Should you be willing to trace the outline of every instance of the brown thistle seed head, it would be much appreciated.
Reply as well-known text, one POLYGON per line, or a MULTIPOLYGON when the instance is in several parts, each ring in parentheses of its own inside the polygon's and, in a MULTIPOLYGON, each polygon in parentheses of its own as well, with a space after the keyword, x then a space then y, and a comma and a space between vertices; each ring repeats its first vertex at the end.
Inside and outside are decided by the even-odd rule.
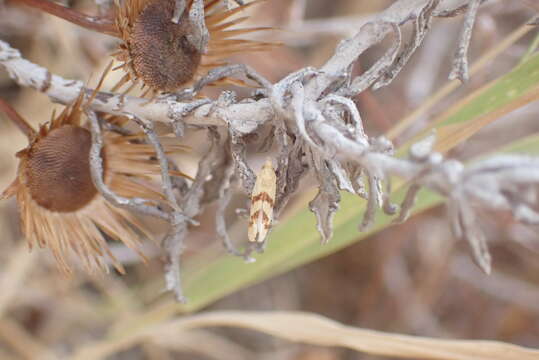
MULTIPOLYGON (((22 232, 27 239, 30 247, 36 246, 49 248, 59 267, 65 273, 71 273, 70 256, 77 255, 83 267, 89 271, 100 269, 108 270, 107 259, 121 274, 126 271, 108 247, 108 239, 119 240, 146 260, 139 241, 141 237, 152 238, 148 231, 134 216, 124 209, 115 207, 108 203, 93 184, 89 156, 92 144, 92 134, 81 124, 85 119, 83 111, 84 91, 79 98, 58 116, 53 115, 52 120, 36 131, 6 102, 0 98, 0 109, 28 137, 29 145, 17 154, 20 160, 16 178, 0 195, 0 200, 15 197, 18 205, 22 232)), ((153 146, 144 142, 144 132, 127 135, 106 130, 103 134, 103 148, 101 154, 104 164, 104 181, 112 191, 124 197, 142 198, 160 202, 165 198, 158 190, 159 186, 153 179, 161 175, 161 169, 153 146)), ((162 144, 165 154, 174 154, 185 150, 185 146, 162 144)), ((128 118, 112 117, 103 117, 103 121, 108 121, 120 127, 127 123, 128 118)), ((172 176, 187 176, 179 171, 170 171, 172 176)), ((110 64, 96 88, 99 89, 106 74, 110 69, 110 64)), ((95 92, 88 101, 93 99, 95 92)))
POLYGON ((91 201, 98 192, 92 182, 90 171, 89 156, 91 144, 91 135, 89 131, 83 128, 71 125, 65 125, 49 132, 46 137, 39 138, 25 151, 21 155, 21 175, 34 201, 47 210, 54 212, 73 212, 83 207, 91 201))
POLYGON ((134 22, 131 32, 127 41, 130 52, 133 70, 136 76, 141 78, 145 84, 152 88, 162 91, 173 91, 193 79, 201 61, 202 54, 189 40, 193 27, 188 17, 188 11, 185 11, 177 24, 171 21, 174 14, 175 1, 171 0, 152 0, 146 5, 134 22))
MULTIPOLYGON (((140 81, 148 88, 144 94, 149 93, 153 96, 161 92, 172 92, 196 82, 212 69, 226 64, 225 59, 231 55, 245 52, 269 50, 277 44, 241 39, 236 37, 255 32, 269 30, 264 27, 236 28, 237 25, 245 21, 248 17, 234 18, 243 11, 261 0, 256 1, 228 10, 222 6, 221 0, 203 0, 203 19, 198 19, 196 15, 199 11, 192 0, 186 0, 186 6, 177 23, 173 22, 176 0, 129 0, 122 3, 118 8, 116 23, 120 38, 124 41, 114 55, 117 60, 124 63, 117 68, 122 68, 128 73, 115 85, 114 92, 130 81, 134 86, 140 81)), ((230 84, 246 86, 244 81, 226 78, 213 84, 230 84)))
MULTIPOLYGON (((185 0, 185 9, 179 18, 175 15, 176 0, 117 0, 114 18, 89 16, 58 4, 50 0, 16 0, 86 28, 114 36, 122 40, 118 50, 113 55, 121 64, 117 68, 122 68, 126 73, 111 91, 117 91, 127 83, 131 83, 126 92, 142 82, 142 88, 147 87, 143 97, 148 94, 152 97, 162 92, 172 92, 195 82, 213 69, 227 64, 226 57, 240 53, 269 50, 280 44, 238 38, 239 36, 271 29, 264 27, 236 28, 239 24, 247 20, 248 16, 236 17, 240 12, 264 0, 255 0, 233 9, 227 9, 220 0, 204 0, 200 3, 196 3, 192 0, 185 0), (203 3, 203 20, 196 17, 202 11, 196 7, 203 3)), ((232 84, 242 86, 249 86, 243 81, 227 77, 212 84, 232 84)))

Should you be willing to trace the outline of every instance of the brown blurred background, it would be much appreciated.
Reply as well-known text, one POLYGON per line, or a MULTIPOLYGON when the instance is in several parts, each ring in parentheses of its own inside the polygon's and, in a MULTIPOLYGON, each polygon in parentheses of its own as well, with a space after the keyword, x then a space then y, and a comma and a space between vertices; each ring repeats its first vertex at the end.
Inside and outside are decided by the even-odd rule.
MULTIPOLYGON (((506 214, 486 214, 483 220, 494 260, 493 275, 486 276, 470 261, 465 244, 454 239, 445 220, 445 210, 440 207, 415 217, 405 224, 391 228, 324 259, 232 295, 213 305, 209 309, 278 310, 313 311, 347 324, 379 330, 436 337, 471 339, 494 339, 539 348, 539 241, 536 230, 516 224, 506 214)), ((0 202, 0 359, 30 359, 43 348, 65 355, 84 343, 102 337, 110 324, 131 316, 126 307, 135 312, 152 306, 155 296, 147 287, 162 278, 160 263, 156 258, 147 266, 140 265, 134 256, 118 245, 113 250, 129 267, 127 276, 89 276, 81 272, 68 279, 58 273, 48 251, 36 250, 29 256, 18 227, 18 217, 14 200, 0 202), (136 302, 131 297, 121 304, 122 294, 136 294, 136 302)), ((271 55, 249 54, 233 59, 249 64, 275 82, 290 72, 306 66, 319 66, 331 55, 339 39, 354 33, 365 18, 388 6, 393 1, 345 0, 270 0, 253 9, 252 24, 279 27, 270 36, 286 43, 271 55)), ((115 46, 115 39, 84 30, 60 20, 23 7, 16 7, 9 0, 0 11, 0 38, 20 50, 25 57, 66 78, 95 79, 109 60, 107 56, 115 46)), ((368 91, 355 98, 370 135, 382 134, 445 83, 462 18, 436 20, 423 46, 393 84, 376 92, 368 91)), ((217 335, 238 345, 234 358, 288 359, 292 360, 381 359, 344 350, 297 345, 241 330, 218 330, 217 335)), ((527 1, 491 1, 481 8, 474 32, 470 56, 475 59, 532 16, 533 10, 527 1)), ((488 127, 466 144, 456 149, 451 155, 463 159, 488 151, 521 136, 539 131, 538 104, 531 104, 488 127)), ((35 126, 48 120, 54 106, 45 95, 17 86, 0 68, 0 97, 6 99, 35 126)), ((535 35, 533 31, 442 102, 421 120, 426 121, 472 90, 507 71, 517 63, 535 35)), ((26 146, 26 139, 0 114, 0 189, 5 188, 16 175, 15 153, 26 146)), ((204 359, 213 357, 193 352, 181 352, 147 346, 116 355, 113 359, 204 359)), ((191 233, 186 256, 215 241, 212 224, 214 207, 209 206, 200 220, 202 225, 191 233)), ((205 135, 195 131, 187 136, 186 143, 193 147, 193 152, 181 158, 182 167, 193 175, 205 135)), ((362 57, 355 70, 359 73, 370 66, 383 52, 383 44, 362 57)), ((74 0, 65 3, 89 13, 95 12, 95 2, 88 0, 74 0)))

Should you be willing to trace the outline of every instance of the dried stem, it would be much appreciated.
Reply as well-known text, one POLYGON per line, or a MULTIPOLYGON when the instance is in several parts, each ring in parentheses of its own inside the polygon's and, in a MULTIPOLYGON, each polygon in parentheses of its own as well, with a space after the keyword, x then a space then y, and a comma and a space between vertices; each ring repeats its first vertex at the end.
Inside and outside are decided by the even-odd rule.
POLYGON ((16 110, 12 107, 7 102, 0 98, 0 110, 4 112, 9 118, 30 141, 36 137, 36 132, 25 119, 20 116, 16 110))
POLYGON ((90 163, 92 179, 94 184, 101 195, 108 201, 116 206, 126 208, 137 212, 144 215, 149 215, 169 221, 169 215, 165 212, 159 209, 151 200, 139 198, 128 198, 122 197, 113 192, 105 183, 103 177, 104 172, 103 167, 103 160, 101 156, 103 145, 103 139, 101 131, 101 127, 97 115, 91 111, 87 111, 86 113, 90 121, 92 136, 92 146, 90 152, 90 163))
POLYGON ((15 0, 28 6, 39 9, 46 12, 88 29, 100 32, 117 37, 119 34, 114 22, 104 17, 98 16, 92 16, 81 13, 77 11, 61 5, 59 5, 49 0, 15 0))
POLYGON ((480 4, 481 4, 481 0, 471 0, 467 10, 464 22, 464 24, 459 37, 459 43, 455 53, 452 68, 449 77, 450 80, 459 78, 462 82, 466 82, 469 78, 468 65, 468 51, 472 33, 472 31, 480 4))

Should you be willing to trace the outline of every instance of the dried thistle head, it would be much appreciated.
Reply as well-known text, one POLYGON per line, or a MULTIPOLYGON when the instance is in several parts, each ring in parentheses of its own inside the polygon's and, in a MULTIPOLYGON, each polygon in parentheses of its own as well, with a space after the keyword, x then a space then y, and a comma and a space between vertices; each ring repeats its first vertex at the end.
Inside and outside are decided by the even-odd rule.
MULTIPOLYGON (((265 27, 257 27, 240 29, 234 28, 249 17, 231 19, 248 7, 260 1, 255 1, 230 10, 222 5, 222 0, 203 0, 203 25, 197 22, 196 0, 185 0, 185 7, 182 13, 177 15, 176 0, 132 0, 116 1, 114 22, 107 18, 90 17, 46 0, 17 0, 28 5, 33 6, 82 26, 117 37, 122 40, 118 50, 113 55, 121 64, 117 68, 122 68, 126 73, 113 90, 117 90, 128 82, 133 86, 140 85, 153 95, 163 92, 171 92, 191 84, 212 69, 226 64, 225 59, 232 54, 270 49, 274 44, 235 38, 245 34, 270 29, 265 27)), ((230 79, 229 83, 240 84, 230 79)))
POLYGON ((176 24, 173 20, 175 12, 175 0, 133 0, 124 2, 117 12, 116 23, 123 42, 115 56, 122 64, 127 73, 119 83, 120 86, 129 81, 137 84, 139 80, 153 93, 170 92, 190 84, 212 68, 224 65, 223 59, 235 53, 268 49, 272 44, 232 38, 243 34, 268 29, 262 28, 230 29, 246 20, 247 17, 231 20, 229 19, 255 2, 229 10, 219 6, 221 0, 204 0, 205 26, 208 31, 209 40, 205 43, 200 27, 194 22, 190 11, 194 1, 187 1, 187 5, 176 24))
MULTIPOLYGON (((148 232, 135 217, 125 210, 111 206, 99 193, 92 181, 89 159, 92 140, 90 131, 81 124, 84 117, 81 110, 82 94, 77 101, 58 116, 53 116, 50 122, 44 125, 36 132, 6 103, 0 100, 0 106, 25 133, 30 144, 16 155, 20 159, 16 179, 0 196, 1 200, 15 195, 18 204, 22 231, 30 246, 49 247, 61 270, 68 273, 72 270, 68 260, 70 255, 77 255, 87 270, 107 269, 106 260, 110 261, 119 272, 124 272, 122 265, 117 261, 107 245, 107 238, 120 241, 146 259, 140 247, 140 236, 150 238, 148 232)), ((105 145, 102 152, 105 182, 112 190, 122 196, 160 200, 164 197, 152 187, 151 176, 160 174, 153 147, 142 142, 142 135, 127 136, 107 131, 104 136, 105 145)), ((166 146, 165 151, 169 153, 183 150, 183 146, 166 146)))
POLYGON ((125 3, 118 11, 117 24, 124 42, 120 46, 120 50, 115 57, 123 62, 128 73, 124 81, 141 79, 143 84, 158 91, 173 91, 193 79, 201 63, 202 53, 189 39, 194 26, 191 22, 186 10, 177 24, 171 21, 174 14, 175 6, 174 1, 160 1, 136 0, 125 3))

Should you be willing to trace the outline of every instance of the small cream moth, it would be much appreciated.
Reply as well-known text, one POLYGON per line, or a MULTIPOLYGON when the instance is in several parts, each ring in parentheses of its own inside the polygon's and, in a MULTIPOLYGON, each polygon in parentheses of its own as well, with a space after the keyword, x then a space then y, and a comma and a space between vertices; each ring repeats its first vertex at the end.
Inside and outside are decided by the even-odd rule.
POLYGON ((248 230, 248 240, 252 243, 263 243, 270 229, 273 218, 273 210, 275 202, 276 188, 276 174, 273 167, 271 159, 268 158, 259 172, 252 192, 249 223, 248 230))

